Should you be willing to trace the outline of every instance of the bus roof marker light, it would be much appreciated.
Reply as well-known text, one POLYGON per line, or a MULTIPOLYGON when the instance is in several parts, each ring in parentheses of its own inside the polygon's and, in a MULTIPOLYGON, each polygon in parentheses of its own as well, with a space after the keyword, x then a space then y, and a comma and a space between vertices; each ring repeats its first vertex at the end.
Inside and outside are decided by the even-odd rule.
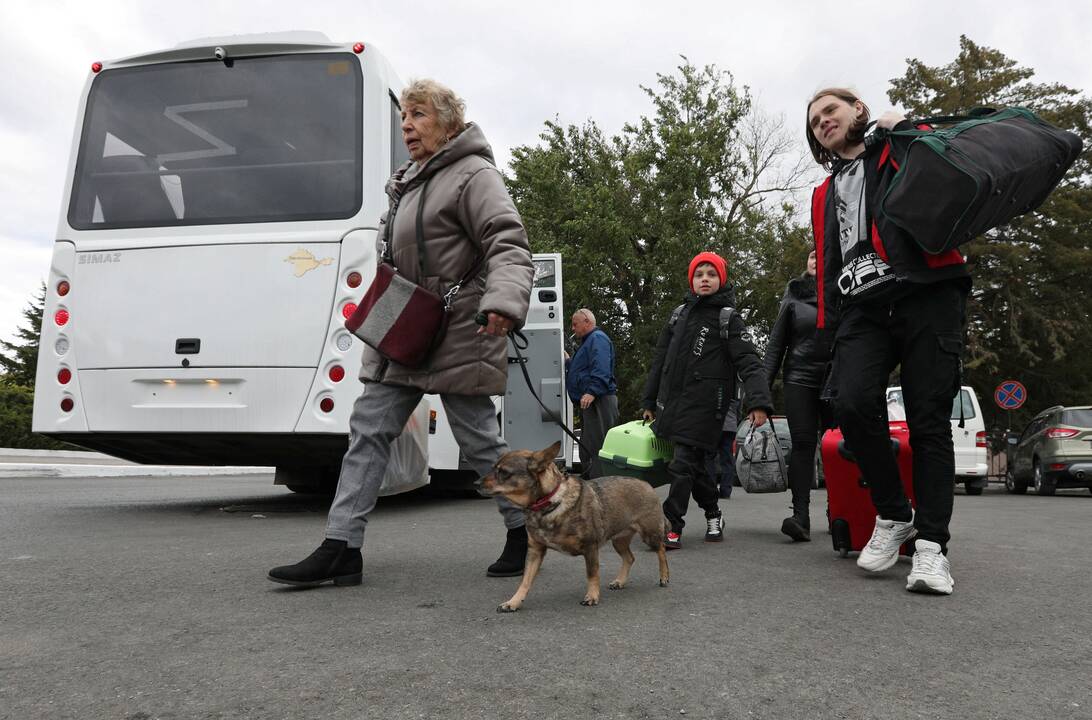
POLYGON ((358 42, 353 45, 353 53, 360 54, 365 50, 365 46, 362 42, 358 42))
POLYGON ((96 74, 102 70, 103 66, 101 62, 96 61, 92 63, 91 68, 92 72, 96 74))

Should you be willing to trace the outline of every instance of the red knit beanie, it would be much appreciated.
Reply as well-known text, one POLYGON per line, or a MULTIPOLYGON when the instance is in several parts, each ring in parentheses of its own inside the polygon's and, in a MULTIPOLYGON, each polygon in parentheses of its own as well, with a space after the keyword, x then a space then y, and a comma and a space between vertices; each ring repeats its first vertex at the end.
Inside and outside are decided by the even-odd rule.
POLYGON ((712 264, 717 271, 720 281, 721 287, 725 286, 727 282, 727 263, 725 259, 713 252, 706 251, 700 253, 693 258, 690 262, 688 270, 688 282, 691 289, 693 289, 693 279, 696 268, 701 264, 706 263, 712 264))

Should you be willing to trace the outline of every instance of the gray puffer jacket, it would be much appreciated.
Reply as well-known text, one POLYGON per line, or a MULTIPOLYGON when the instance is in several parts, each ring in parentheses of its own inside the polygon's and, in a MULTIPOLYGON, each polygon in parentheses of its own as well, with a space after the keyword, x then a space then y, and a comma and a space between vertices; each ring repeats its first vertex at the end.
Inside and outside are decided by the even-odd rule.
POLYGON ((488 395, 505 393, 507 372, 507 339, 479 333, 474 318, 478 312, 502 314, 522 326, 528 310, 533 271, 527 236, 520 217, 494 163, 492 152, 479 127, 471 123, 422 165, 412 162, 398 169, 386 184, 391 208, 381 220, 378 237, 381 243, 388 235, 387 220, 397 205, 390 231, 390 253, 400 275, 442 295, 474 266, 479 257, 485 256, 480 274, 463 285, 454 303, 446 336, 423 368, 408 368, 389 361, 365 345, 360 379, 419 388, 429 393, 488 395), (416 225, 421 189, 428 180, 422 217, 426 267, 423 276, 419 270, 416 225))

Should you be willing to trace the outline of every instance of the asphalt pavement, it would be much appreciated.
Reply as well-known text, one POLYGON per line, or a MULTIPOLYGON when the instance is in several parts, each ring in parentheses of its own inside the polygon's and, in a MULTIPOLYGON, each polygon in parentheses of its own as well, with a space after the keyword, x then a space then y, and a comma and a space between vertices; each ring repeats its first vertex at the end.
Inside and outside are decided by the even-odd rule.
MULTIPOLYGON (((1092 718, 1092 635, 1088 632, 1092 587, 1087 540, 1092 497, 1087 491, 1060 492, 1056 497, 1010 496, 994 485, 980 498, 957 493, 951 556, 956 594, 946 597, 913 595, 903 589, 909 561, 880 576, 868 576, 830 550, 829 536, 817 528, 813 543, 792 545, 778 531, 789 496, 737 496, 725 502, 726 543, 701 542, 702 514, 692 506, 681 550, 670 554, 672 582, 657 588, 655 554, 639 548, 629 588, 604 592, 600 607, 583 607, 583 561, 551 553, 522 611, 499 615, 494 608, 514 591, 519 579, 487 579, 483 570, 499 553, 504 533, 493 501, 415 493, 383 499, 368 525, 363 586, 300 591, 267 582, 269 567, 302 559, 322 540, 325 503, 272 486, 272 475, 202 477, 0 477, 0 718, 204 718, 1092 718)), ((603 553, 604 584, 619 566, 609 547, 603 553)), ((814 493, 813 525, 820 525, 826 495, 814 493)))

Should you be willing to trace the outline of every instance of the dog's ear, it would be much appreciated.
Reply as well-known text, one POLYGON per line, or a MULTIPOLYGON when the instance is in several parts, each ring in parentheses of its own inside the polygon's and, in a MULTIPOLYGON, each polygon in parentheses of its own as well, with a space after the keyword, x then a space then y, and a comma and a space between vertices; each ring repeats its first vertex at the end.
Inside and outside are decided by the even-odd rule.
POLYGON ((535 473, 540 473, 554 461, 560 451, 561 445, 559 441, 546 448, 533 454, 527 465, 529 471, 535 473))

